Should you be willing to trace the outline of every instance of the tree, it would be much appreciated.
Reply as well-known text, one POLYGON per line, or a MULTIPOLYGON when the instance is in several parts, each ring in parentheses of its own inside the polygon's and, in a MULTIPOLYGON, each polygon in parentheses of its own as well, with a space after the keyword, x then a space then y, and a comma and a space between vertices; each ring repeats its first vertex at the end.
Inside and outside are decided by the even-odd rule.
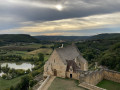
POLYGON ((30 73, 31 72, 29 68, 27 71, 26 69, 26 73, 30 73))
POLYGON ((6 73, 5 75, 4 73, 2 76, 3 79, 6 79, 7 77, 6 73))
POLYGON ((38 54, 39 60, 40 61, 44 61, 44 54, 40 53, 38 54))
POLYGON ((13 86, 12 87, 11 85, 10 90, 15 90, 13 86))
POLYGON ((32 80, 33 79, 31 75, 28 75, 24 76, 21 80, 20 85, 19 83, 18 88, 21 90, 29 90, 30 80, 32 80))
POLYGON ((0 63, 0 73, 2 69, 1 64, 0 63))

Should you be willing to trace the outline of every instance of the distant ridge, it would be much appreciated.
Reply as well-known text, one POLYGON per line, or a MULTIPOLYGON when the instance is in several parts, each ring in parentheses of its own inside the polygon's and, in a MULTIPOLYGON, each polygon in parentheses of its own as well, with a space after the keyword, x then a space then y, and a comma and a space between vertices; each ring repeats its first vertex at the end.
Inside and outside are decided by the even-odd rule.
POLYGON ((35 38, 29 35, 25 34, 0 34, 0 42, 12 42, 10 43, 19 42, 28 42, 29 43, 33 42, 37 42, 39 41, 35 38))
POLYGON ((92 36, 34 36, 35 38, 41 41, 61 41, 59 40, 68 41, 74 41, 85 40, 91 37, 92 36))
POLYGON ((120 41, 120 33, 105 33, 101 34, 95 35, 89 38, 89 39, 93 40, 102 39, 111 39, 114 40, 112 39, 117 40, 119 39, 120 41))
POLYGON ((120 40, 120 33, 102 33, 104 34, 100 34, 92 36, 32 36, 41 41, 61 41, 59 40, 66 41, 74 41, 87 40, 92 40, 105 39, 109 39, 120 40))
POLYGON ((31 36, 27 34, 0 34, 0 43, 9 43, 22 42, 29 43, 36 42, 34 43, 42 41, 44 42, 45 41, 54 41, 52 42, 57 41, 55 42, 59 41, 57 42, 71 41, 75 41, 90 40, 103 40, 101 39, 108 40, 120 40, 120 33, 103 33, 105 34, 100 34, 92 36, 31 36))

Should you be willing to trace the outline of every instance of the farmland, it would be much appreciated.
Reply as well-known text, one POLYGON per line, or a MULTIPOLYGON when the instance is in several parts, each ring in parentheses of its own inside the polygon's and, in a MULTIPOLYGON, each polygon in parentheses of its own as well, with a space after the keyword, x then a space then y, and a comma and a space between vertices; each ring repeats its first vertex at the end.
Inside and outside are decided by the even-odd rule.
POLYGON ((52 44, 47 45, 49 44, 30 43, 22 43, 22 45, 20 44, 11 44, 4 46, 0 47, 0 60, 1 64, 0 66, 1 66, 3 62, 3 64, 8 63, 5 67, 1 67, 0 72, 0 73, 4 72, 4 73, 0 79, 0 90, 9 89, 12 85, 15 88, 19 87, 19 85, 23 85, 19 83, 23 83, 21 81, 21 77, 23 77, 27 75, 29 75, 31 79, 29 80, 32 80, 33 83, 34 81, 33 79, 37 74, 42 73, 43 69, 43 64, 49 57, 53 50, 53 49, 50 47, 54 45, 52 44), (32 64, 36 66, 30 69, 32 69, 32 72, 28 70, 27 69, 28 73, 24 73, 25 71, 25 70, 24 70, 17 69, 14 68, 13 70, 11 67, 11 70, 8 66, 13 64, 17 66, 21 66, 17 63, 21 63, 21 65, 23 65, 26 63, 28 63, 29 66, 27 66, 27 64, 26 65, 25 67, 24 65, 24 69, 27 67, 31 66, 32 64), (44 55, 44 61, 41 61, 39 56, 39 52, 40 53, 44 55), (10 72, 13 72, 9 74, 6 74, 10 72), (6 77, 3 77, 4 76, 6 77))
POLYGON ((45 60, 47 60, 49 56, 52 52, 52 49, 50 48, 52 45, 53 44, 49 45, 35 44, 27 44, 23 46, 17 46, 13 45, 0 47, 0 53, 2 56, 15 55, 21 56, 21 57, 25 59, 30 58, 38 58, 38 53, 43 53, 45 56, 45 60))

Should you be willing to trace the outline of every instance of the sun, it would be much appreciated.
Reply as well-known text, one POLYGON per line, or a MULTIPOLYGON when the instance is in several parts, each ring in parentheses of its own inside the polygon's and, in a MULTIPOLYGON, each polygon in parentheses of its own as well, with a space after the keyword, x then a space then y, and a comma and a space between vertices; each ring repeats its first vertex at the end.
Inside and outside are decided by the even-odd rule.
POLYGON ((63 10, 63 6, 59 4, 60 5, 57 5, 55 6, 57 10, 62 11, 63 10))

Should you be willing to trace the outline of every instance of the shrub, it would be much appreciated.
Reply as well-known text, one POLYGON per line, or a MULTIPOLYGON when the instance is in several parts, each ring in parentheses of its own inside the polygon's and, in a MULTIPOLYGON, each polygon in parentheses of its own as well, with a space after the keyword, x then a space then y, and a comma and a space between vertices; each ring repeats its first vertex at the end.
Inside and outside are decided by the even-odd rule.
POLYGON ((7 79, 7 75, 5 74, 3 74, 2 77, 3 79, 7 79))

